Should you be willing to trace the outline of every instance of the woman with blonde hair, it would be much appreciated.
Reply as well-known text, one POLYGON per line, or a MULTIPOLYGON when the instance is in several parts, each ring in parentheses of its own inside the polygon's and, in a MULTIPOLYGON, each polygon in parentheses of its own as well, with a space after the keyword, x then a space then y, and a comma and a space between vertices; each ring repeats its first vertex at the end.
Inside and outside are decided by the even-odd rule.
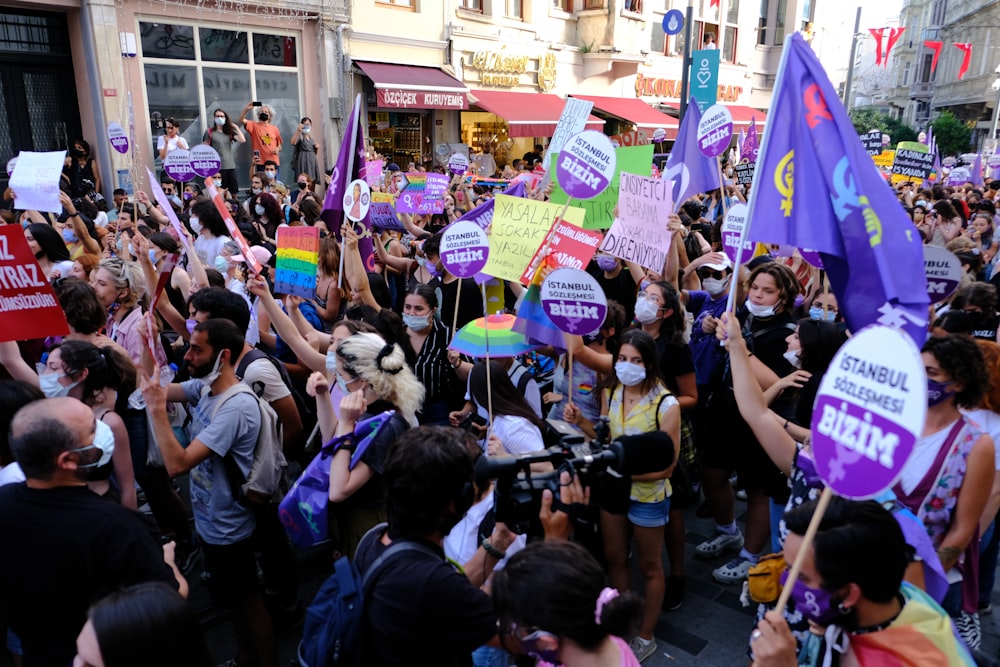
POLYGON ((424 389, 407 365, 403 350, 399 345, 386 343, 379 335, 370 333, 356 333, 339 343, 335 355, 328 355, 328 368, 333 356, 334 366, 329 369, 345 396, 341 401, 334 443, 339 446, 332 458, 329 495, 331 502, 341 503, 337 513, 341 523, 342 553, 351 554, 360 539, 369 528, 386 519, 383 502, 384 494, 382 479, 383 467, 390 444, 403 432, 417 425, 416 413, 421 409, 425 393, 424 389), (392 411, 391 415, 364 449, 353 468, 350 464, 361 438, 355 436, 356 426, 363 421, 392 411))
POLYGON ((90 282, 99 300, 106 310, 108 315, 107 336, 126 349, 133 363, 139 366, 144 345, 140 335, 140 330, 143 326, 141 300, 146 290, 145 282, 141 268, 137 262, 128 261, 121 258, 108 258, 101 261, 91 274, 90 282))

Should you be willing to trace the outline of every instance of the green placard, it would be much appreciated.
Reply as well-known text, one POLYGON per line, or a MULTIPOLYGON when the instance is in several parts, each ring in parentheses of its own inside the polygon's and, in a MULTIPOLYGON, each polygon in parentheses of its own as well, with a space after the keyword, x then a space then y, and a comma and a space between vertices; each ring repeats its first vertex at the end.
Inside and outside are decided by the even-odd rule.
MULTIPOLYGON (((614 177, 606 190, 590 200, 574 200, 572 206, 583 208, 587 212, 582 225, 585 229, 607 229, 613 224, 614 212, 617 205, 620 177, 622 171, 648 177, 651 173, 652 159, 655 147, 651 144, 642 146, 616 148, 617 163, 614 177)), ((559 185, 555 170, 551 170, 555 188, 549 200, 555 203, 565 204, 569 196, 559 185)), ((554 156, 552 164, 556 164, 554 156)))

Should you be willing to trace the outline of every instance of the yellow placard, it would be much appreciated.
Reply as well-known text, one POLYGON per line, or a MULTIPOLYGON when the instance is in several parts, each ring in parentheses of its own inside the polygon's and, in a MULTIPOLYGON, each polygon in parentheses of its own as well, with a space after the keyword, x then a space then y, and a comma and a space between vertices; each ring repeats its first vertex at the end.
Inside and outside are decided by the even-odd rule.
MULTIPOLYGON (((498 194, 495 199, 494 210, 489 237, 490 253, 483 273, 507 280, 518 281, 548 232, 555 218, 562 212, 564 205, 498 194)), ((582 227, 586 212, 581 208, 569 207, 562 219, 582 227)))
POLYGON ((881 168, 891 168, 895 159, 896 150, 883 150, 882 154, 872 156, 875 165, 881 168))

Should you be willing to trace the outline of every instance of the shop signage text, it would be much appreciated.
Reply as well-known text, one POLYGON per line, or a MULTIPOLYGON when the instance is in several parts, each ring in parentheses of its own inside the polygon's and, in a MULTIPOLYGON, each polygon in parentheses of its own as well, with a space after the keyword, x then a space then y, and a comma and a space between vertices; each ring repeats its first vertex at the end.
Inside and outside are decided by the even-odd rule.
POLYGON ((407 108, 430 109, 448 109, 463 110, 468 108, 467 96, 463 93, 430 92, 393 88, 377 89, 377 102, 379 108, 407 108))
MULTIPOLYGON (((658 97, 680 99, 681 95, 681 81, 672 79, 651 77, 640 73, 636 75, 635 92, 637 97, 658 97)), ((725 102, 738 102, 744 90, 741 86, 718 85, 718 101, 725 102)))
POLYGON ((528 85, 535 84, 543 92, 547 92, 555 88, 556 74, 556 63, 555 54, 545 53, 537 57, 522 54, 508 53, 505 46, 497 50, 481 49, 472 53, 466 67, 479 72, 477 82, 481 84, 502 87, 517 87, 524 83, 528 85), (521 81, 525 74, 529 77, 533 74, 537 75, 536 81, 521 81), (533 72, 528 68, 533 60, 537 60, 537 71, 533 72))

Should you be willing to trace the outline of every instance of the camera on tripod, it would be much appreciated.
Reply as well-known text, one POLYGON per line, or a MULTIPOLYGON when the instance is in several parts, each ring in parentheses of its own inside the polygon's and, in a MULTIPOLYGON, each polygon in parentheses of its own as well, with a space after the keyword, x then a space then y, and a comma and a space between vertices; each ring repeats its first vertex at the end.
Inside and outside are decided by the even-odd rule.
POLYGON ((534 452, 519 455, 481 456, 476 464, 476 484, 481 487, 496 479, 495 495, 496 521, 505 523, 514 533, 525 534, 530 538, 542 536, 543 532, 539 517, 542 493, 547 488, 554 494, 553 508, 565 511, 578 522, 587 523, 597 519, 582 508, 570 508, 560 502, 560 474, 565 471, 574 479, 578 478, 584 487, 599 488, 604 477, 611 477, 626 484, 631 476, 664 470, 672 464, 674 448, 670 436, 660 431, 634 436, 622 436, 609 443, 609 431, 606 417, 594 426, 598 437, 588 442, 582 432, 565 422, 548 420, 549 427, 562 435, 559 444, 534 452), (532 464, 550 463, 552 469, 545 472, 532 471, 532 464))

